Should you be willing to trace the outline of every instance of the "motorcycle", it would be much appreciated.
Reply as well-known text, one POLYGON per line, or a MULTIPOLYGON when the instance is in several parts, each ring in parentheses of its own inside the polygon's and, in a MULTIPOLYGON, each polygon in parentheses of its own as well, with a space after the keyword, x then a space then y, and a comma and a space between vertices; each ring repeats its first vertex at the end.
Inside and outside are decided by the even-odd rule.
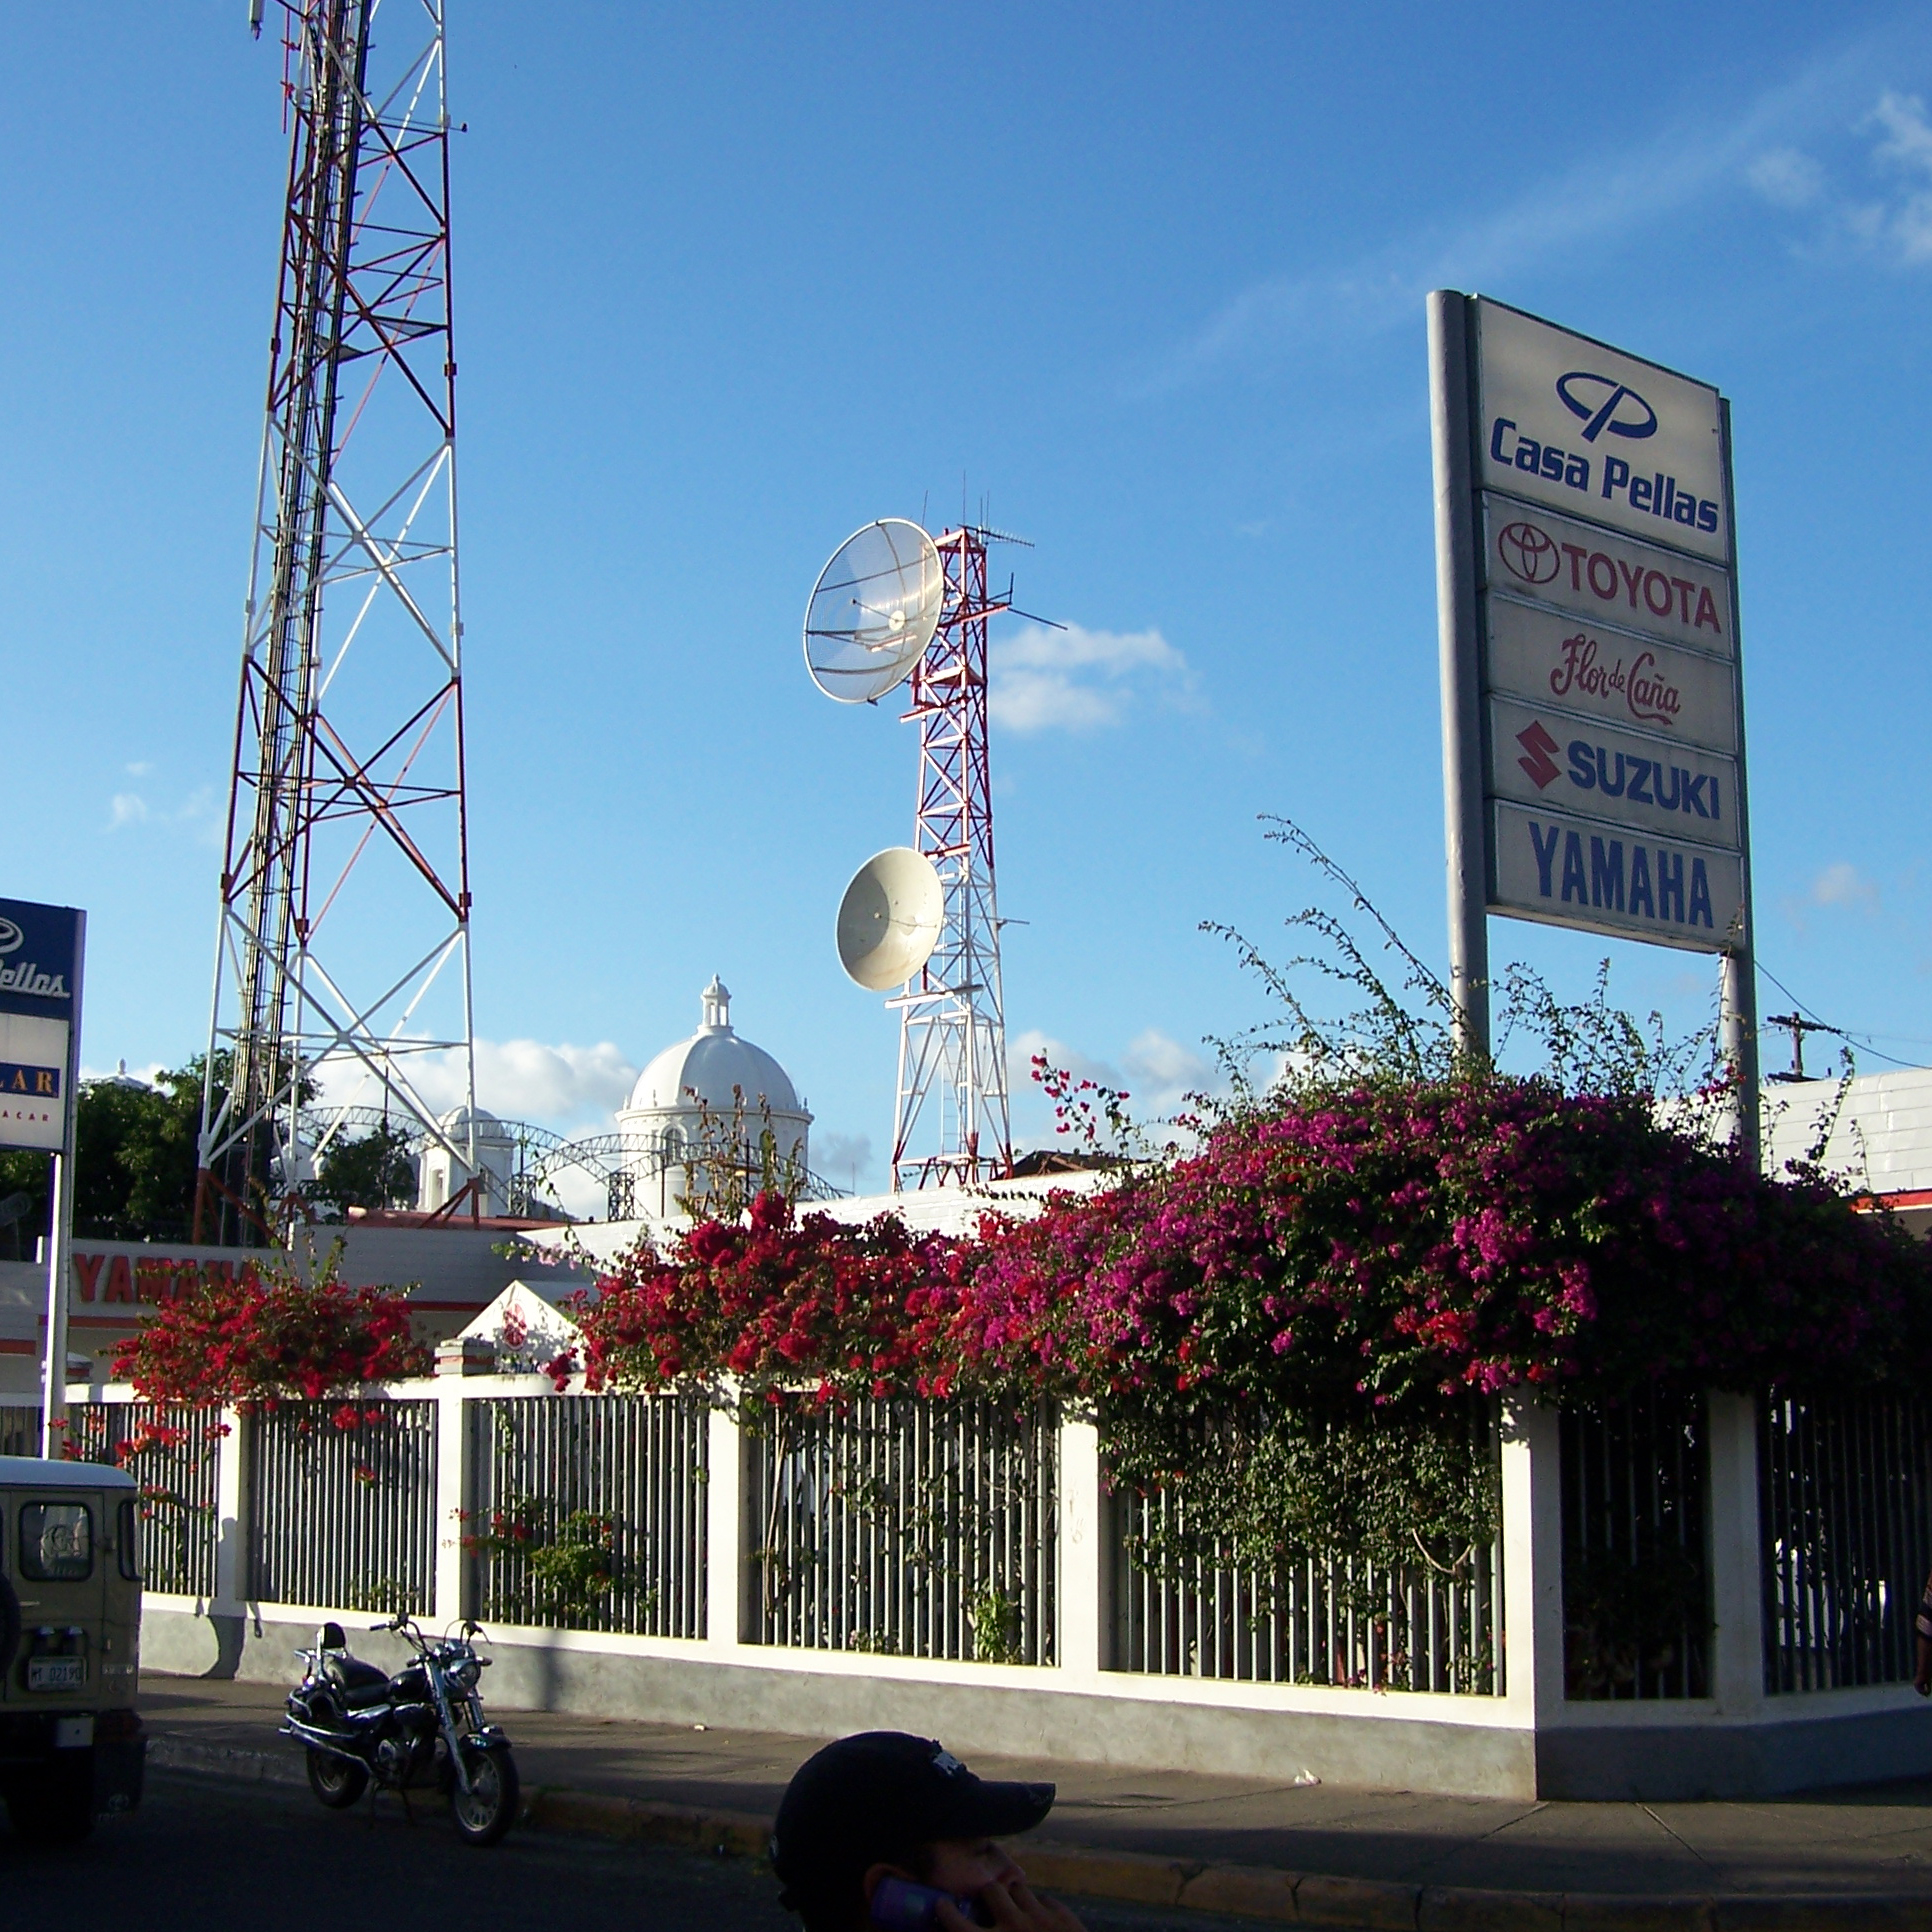
POLYGON ((486 1633, 465 1619, 458 1635, 427 1639, 412 1618, 402 1615, 371 1628, 401 1636, 415 1654, 395 1676, 350 1656, 342 1626, 331 1621, 320 1627, 314 1648, 294 1653, 306 1666, 302 1682, 289 1696, 281 1733, 306 1746, 309 1785, 320 1802, 333 1810, 352 1807, 371 1784, 407 1795, 410 1788, 434 1783, 449 1796, 458 1831, 472 1845, 492 1845, 508 1832, 516 1816, 520 1788, 509 1740, 501 1728, 485 1721, 478 1691, 481 1673, 491 1660, 478 1656, 471 1639, 486 1633))

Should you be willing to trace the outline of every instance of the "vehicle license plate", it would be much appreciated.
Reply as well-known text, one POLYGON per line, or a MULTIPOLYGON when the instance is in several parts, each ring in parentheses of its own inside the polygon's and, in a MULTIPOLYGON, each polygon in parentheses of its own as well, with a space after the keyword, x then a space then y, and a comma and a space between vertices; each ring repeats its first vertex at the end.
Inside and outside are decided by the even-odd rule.
POLYGON ((27 1688, 31 1691, 61 1691, 82 1689, 85 1685, 85 1660, 78 1657, 43 1657, 29 1659, 27 1666, 27 1688))

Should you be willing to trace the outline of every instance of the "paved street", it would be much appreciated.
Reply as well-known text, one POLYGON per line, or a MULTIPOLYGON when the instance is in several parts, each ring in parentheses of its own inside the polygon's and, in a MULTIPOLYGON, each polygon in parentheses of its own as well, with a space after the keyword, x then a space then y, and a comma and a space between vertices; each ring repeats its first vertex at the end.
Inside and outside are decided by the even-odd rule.
MULTIPOLYGON (((1887 1892, 1932 1897, 1932 1780, 1735 1803, 1571 1803, 1470 1799, 1324 1785, 1303 1787, 1191 1772, 1154 1772, 1040 1758, 1006 1759, 972 1751, 969 1761, 983 1776, 1057 1779, 1061 1798, 1039 1838, 1073 1846, 1425 1884, 1562 1892, 1696 1895, 1711 1892, 1887 1892)), ((505 1709, 497 1711, 514 1738, 525 1783, 769 1816, 793 1768, 823 1740, 505 1709)), ((182 1743, 301 1775, 293 1749, 273 1736, 282 1702, 282 1686, 156 1676, 144 1676, 142 1702, 158 1749, 182 1743)))
POLYGON ((796 1932, 798 1922, 778 1908, 770 1874, 751 1863, 523 1830, 489 1851, 463 1846, 441 1805, 421 1802, 413 1828, 393 1799, 343 1815, 325 1812, 303 1788, 163 1774, 152 1776, 146 1802, 133 1816, 101 1821, 90 1842, 56 1852, 30 1851, 0 1827, 0 1932, 39 1932, 64 1919, 114 1926, 117 1932, 207 1932, 212 1925, 272 1927, 274 1932, 342 1932, 377 1925, 399 1932, 521 1932, 565 1920, 577 1927, 681 1932, 730 1927, 749 1932, 796 1932))
MULTIPOLYGON (((521 1829, 496 1848, 480 1851, 462 1845, 440 1804, 420 1802, 414 1827, 391 1798, 344 1815, 325 1812, 301 1786, 152 1773, 145 1803, 133 1816, 102 1820, 88 1843, 59 1851, 30 1851, 0 1823, 0 1932, 42 1932, 65 1921, 112 1926, 115 1932, 208 1932, 211 1925, 279 1932, 499 1932, 565 1925, 582 1932, 799 1932, 799 1921, 777 1907, 775 1882, 761 1862, 521 1829)), ((1201 1914, 1082 1904, 1088 1932, 1233 1932, 1237 1922, 1201 1914)))

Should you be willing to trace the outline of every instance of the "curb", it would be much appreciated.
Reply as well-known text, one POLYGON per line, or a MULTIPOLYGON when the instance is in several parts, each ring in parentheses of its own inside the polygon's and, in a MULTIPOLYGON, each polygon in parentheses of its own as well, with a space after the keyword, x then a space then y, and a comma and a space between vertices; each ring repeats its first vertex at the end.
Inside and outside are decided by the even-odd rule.
MULTIPOLYGON (((1037 1841, 1024 1848, 1029 1879, 1053 1891, 1087 1898, 1358 1932, 1932 1932, 1932 1894, 1714 1894, 1666 1897, 1500 1890, 1382 1881, 1171 1858, 1037 1841)), ((700 1809, 558 1787, 532 1787, 524 1793, 522 1820, 536 1829, 669 1845, 719 1856, 764 1857, 771 1821, 760 1814, 700 1809)), ((164 1735, 152 1736, 147 1761, 155 1768, 274 1784, 306 1783, 300 1760, 290 1755, 207 1745, 164 1735)))

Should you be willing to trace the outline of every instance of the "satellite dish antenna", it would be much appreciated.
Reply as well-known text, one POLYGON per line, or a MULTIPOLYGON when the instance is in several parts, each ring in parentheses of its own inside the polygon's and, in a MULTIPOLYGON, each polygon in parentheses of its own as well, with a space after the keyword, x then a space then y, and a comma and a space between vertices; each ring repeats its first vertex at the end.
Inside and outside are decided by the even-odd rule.
POLYGON ((935 634, 943 603, 944 575, 938 552, 926 531, 905 519, 884 519, 865 526, 844 542, 823 569, 808 604, 804 627, 804 651, 812 679, 825 694, 844 703, 875 701, 905 680, 935 634))
POLYGON ((928 857, 909 847, 892 847, 872 857, 855 875, 842 898, 837 921, 837 945, 841 963, 848 976, 866 990, 884 991, 909 981, 933 953, 944 924, 944 887, 928 857))

